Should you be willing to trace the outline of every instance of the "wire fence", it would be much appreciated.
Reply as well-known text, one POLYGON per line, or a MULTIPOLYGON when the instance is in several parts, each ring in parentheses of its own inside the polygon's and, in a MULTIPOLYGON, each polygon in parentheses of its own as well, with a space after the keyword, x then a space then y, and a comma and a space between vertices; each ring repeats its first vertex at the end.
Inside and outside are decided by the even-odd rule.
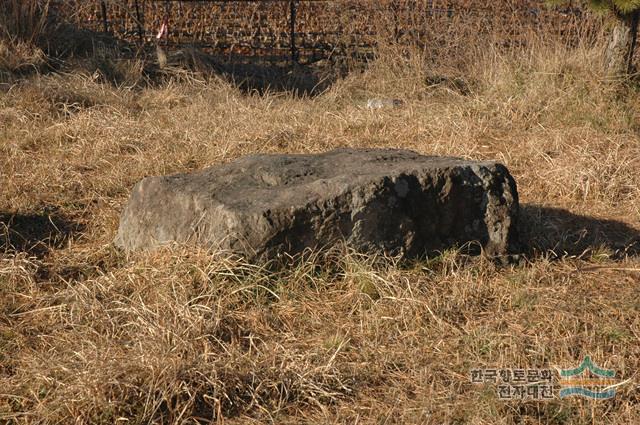
POLYGON ((455 49, 459 44, 481 39, 500 46, 510 47, 526 45, 532 37, 554 37, 570 44, 593 38, 601 28, 602 20, 573 5, 562 8, 548 8, 539 0, 507 0, 496 2, 473 0, 385 0, 377 1, 355 0, 74 0, 54 0, 54 9, 68 21, 83 28, 111 33, 120 38, 137 43, 150 43, 163 22, 168 22, 168 34, 161 42, 176 46, 189 44, 215 55, 261 57, 267 59, 289 57, 293 60, 307 62, 331 56, 354 56, 370 54, 378 43, 386 41, 426 48, 455 49))

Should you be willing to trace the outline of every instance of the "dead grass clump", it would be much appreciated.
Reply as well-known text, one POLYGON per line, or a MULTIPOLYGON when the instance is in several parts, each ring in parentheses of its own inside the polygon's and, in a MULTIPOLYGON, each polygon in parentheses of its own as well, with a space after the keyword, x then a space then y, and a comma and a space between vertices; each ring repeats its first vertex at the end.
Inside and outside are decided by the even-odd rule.
POLYGON ((40 70, 46 63, 46 56, 39 48, 27 43, 19 41, 10 42, 0 38, 0 83, 7 83, 12 81, 11 77, 16 74, 23 74, 40 70))
MULTIPOLYGON (((353 379, 335 365, 335 350, 312 346, 295 338, 276 336, 283 331, 283 323, 264 307, 267 288, 259 283, 260 269, 254 269, 248 279, 236 279, 233 274, 239 264, 212 261, 208 254, 186 257, 168 252, 163 255, 127 264, 117 273, 102 274, 71 286, 61 283, 60 290, 23 314, 5 303, 12 317, 21 318, 22 332, 66 316, 67 325, 55 332, 51 339, 31 341, 33 354, 43 349, 52 350, 52 357, 43 365, 37 356, 13 356, 10 363, 27 374, 18 371, 11 379, 17 385, 31 384, 40 388, 38 397, 27 403, 18 399, 13 400, 15 411, 30 411, 48 421, 64 420, 68 415, 95 423, 109 423, 124 415, 143 421, 158 419, 177 423, 181 417, 200 417, 235 416, 258 408, 272 414, 292 406, 332 404, 352 392, 353 379), (172 272, 168 276, 161 267, 170 266, 172 272), (184 281, 176 287, 176 278, 184 281), (91 372, 77 374, 78 369, 91 372)), ((13 279, 5 289, 8 296, 14 296, 20 280, 13 279)), ((24 268, 25 285, 34 285, 35 273, 24 268)))
POLYGON ((48 25, 50 0, 6 0, 0 6, 0 37, 6 37, 13 38, 31 44, 36 44, 45 34, 48 25))
POLYGON ((15 76, 39 71, 47 64, 47 58, 43 51, 38 45, 47 29, 48 21, 49 1, 33 0, 24 1, 8 0, 0 4, 0 84, 15 81, 15 76))

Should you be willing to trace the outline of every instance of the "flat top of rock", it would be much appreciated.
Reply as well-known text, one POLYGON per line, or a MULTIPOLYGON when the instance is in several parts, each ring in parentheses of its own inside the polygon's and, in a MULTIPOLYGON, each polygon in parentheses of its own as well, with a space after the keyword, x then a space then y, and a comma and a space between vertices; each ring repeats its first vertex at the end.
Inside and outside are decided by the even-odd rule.
POLYGON ((316 193, 324 193, 332 187, 353 187, 367 180, 378 179, 382 176, 396 176, 403 173, 413 174, 419 171, 465 166, 482 165, 493 165, 493 162, 468 161, 460 158, 422 155, 409 150, 387 149, 339 149, 319 154, 261 154, 242 157, 232 162, 215 166, 191 174, 177 174, 161 178, 177 190, 204 194, 220 200, 228 205, 233 204, 237 205, 260 202, 266 192, 273 196, 268 202, 296 202, 291 191, 282 189, 307 186, 306 191, 294 191, 307 197, 316 193))

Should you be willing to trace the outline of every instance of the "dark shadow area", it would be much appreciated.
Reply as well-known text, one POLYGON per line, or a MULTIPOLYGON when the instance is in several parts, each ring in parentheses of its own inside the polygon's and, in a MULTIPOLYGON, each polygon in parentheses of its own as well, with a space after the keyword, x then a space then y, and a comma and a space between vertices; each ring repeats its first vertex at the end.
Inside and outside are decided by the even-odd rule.
POLYGON ((298 96, 308 96, 312 97, 320 94, 328 90, 338 76, 329 69, 323 69, 319 66, 305 65, 284 66, 265 64, 251 64, 241 63, 239 64, 220 64, 217 68, 221 76, 233 83, 242 91, 246 93, 256 92, 262 94, 268 91, 273 92, 288 92, 298 96))
POLYGON ((145 61, 145 74, 151 82, 162 81, 162 77, 176 75, 185 72, 194 72, 206 77, 221 77, 237 87, 244 93, 286 92, 298 96, 315 96, 324 92, 339 78, 349 72, 344 67, 327 60, 321 60, 310 63, 293 63, 285 57, 277 58, 246 55, 213 55, 192 47, 177 48, 173 46, 147 46, 144 51, 145 61), (161 68, 160 62, 164 62, 161 68))
POLYGON ((640 231, 616 220, 602 219, 578 215, 563 209, 533 205, 521 205, 520 222, 520 238, 525 250, 525 254, 534 256, 543 253, 552 253, 554 257, 573 256, 581 257, 595 255, 606 255, 610 258, 622 258, 626 256, 640 256, 640 231))
MULTIPOLYGON (((246 55, 214 55, 189 46, 165 46, 147 43, 143 46, 137 46, 104 33, 64 26, 47 43, 45 49, 47 53, 46 62, 38 71, 51 72, 84 73, 99 81, 117 86, 149 86, 161 85, 172 79, 223 78, 244 93, 290 93, 298 97, 312 97, 323 93, 338 79, 345 76, 351 70, 344 64, 325 59, 307 63, 292 63, 288 57, 266 57, 246 55)), ((14 73, 14 79, 23 78, 34 73, 34 68, 30 67, 24 74, 14 73)))
MULTIPOLYGON (((31 62, 25 63, 17 61, 15 66, 6 69, 0 63, 0 89, 7 90, 13 83, 34 74, 53 72, 84 74, 95 80, 120 86, 135 87, 162 84, 169 78, 223 78, 247 93, 284 92, 299 96, 315 96, 327 90, 339 76, 345 73, 342 58, 326 59, 331 53, 322 53, 293 62, 292 57, 299 58, 284 49, 252 50, 244 45, 214 50, 205 46, 173 43, 167 40, 157 41, 154 37, 142 39, 129 37, 120 38, 110 31, 85 28, 84 23, 70 22, 68 17, 54 8, 22 17, 23 22, 15 23, 18 39, 32 43, 36 52, 39 48, 42 54, 31 62), (35 19, 39 22, 25 30, 21 27, 35 19)), ((22 10, 14 7, 7 16, 13 16, 13 12, 22 10)))
POLYGON ((54 211, 50 213, 46 212, 38 214, 18 214, 0 213, 0 252, 8 253, 25 252, 38 257, 44 256, 51 248, 60 248, 72 237, 83 230, 84 226, 54 211))
POLYGON ((470 83, 466 80, 462 78, 458 77, 450 77, 443 75, 430 75, 426 77, 425 82, 428 88, 434 88, 441 87, 446 88, 461 95, 466 96, 470 95, 473 91, 470 83))

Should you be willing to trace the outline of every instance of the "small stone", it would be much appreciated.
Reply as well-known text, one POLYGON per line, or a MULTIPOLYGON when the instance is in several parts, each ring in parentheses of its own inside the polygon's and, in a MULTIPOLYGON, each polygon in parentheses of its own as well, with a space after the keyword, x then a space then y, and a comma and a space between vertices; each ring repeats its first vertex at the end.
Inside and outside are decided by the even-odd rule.
POLYGON ((380 99, 374 98, 376 99, 369 99, 367 102, 367 108, 370 109, 395 108, 398 108, 404 106, 404 101, 400 99, 380 99))

